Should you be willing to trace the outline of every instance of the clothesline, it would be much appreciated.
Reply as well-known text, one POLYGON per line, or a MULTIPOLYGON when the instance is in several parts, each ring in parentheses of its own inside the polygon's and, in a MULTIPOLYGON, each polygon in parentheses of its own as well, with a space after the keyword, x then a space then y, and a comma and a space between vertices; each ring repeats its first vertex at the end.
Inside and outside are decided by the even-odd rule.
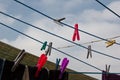
MULTIPOLYGON (((54 21, 57 20, 53 18, 35 9, 17 0, 13 0, 15 1, 20 4, 21 4, 26 7, 44 16, 54 21)), ((101 37, 95 35, 82 30, 78 29, 80 31, 84 33, 99 39, 106 41, 108 41, 108 40, 101 37)), ((70 28, 74 29, 74 27, 65 23, 61 22, 58 22, 70 28)), ((120 45, 120 43, 115 42, 117 43, 114 44, 120 45)))
MULTIPOLYGON (((95 43, 97 42, 104 41, 102 40, 95 40, 93 41, 82 43, 82 45, 95 43)), ((76 45, 67 45, 69 46, 58 47, 58 49, 67 48, 75 46, 76 45)), ((114 38, 119 38, 120 36, 114 36, 116 37, 108 38, 107 39, 107 40, 116 39, 114 38)))
MULTIPOLYGON (((85 49, 89 49, 88 48, 82 45, 69 40, 60 36, 50 32, 39 27, 33 25, 22 20, 9 15, 1 11, 0 12, 0 13, 4 15, 14 19, 25 24, 37 29, 47 33, 49 34, 57 37, 64 40, 74 44, 85 49)), ((120 58, 115 57, 104 53, 100 52, 96 50, 91 49, 91 51, 92 51, 99 54, 112 58, 118 60, 120 60, 120 58)))
MULTIPOLYGON (((71 74, 104 74, 101 72, 74 72, 73 73, 72 71, 67 73, 71 74)), ((107 74, 120 74, 120 73, 114 73, 110 72, 107 74)))
MULTIPOLYGON (((87 65, 100 71, 102 71, 102 70, 88 63, 77 58, 68 54, 67 53, 57 49, 53 47, 51 48, 53 49, 68 56, 74 59, 87 65)), ((0 22, 0 24, 4 26, 5 27, 9 28, 10 29, 23 35, 33 40, 42 44, 43 44, 43 42, 32 37, 22 32, 21 32, 18 30, 6 25, 5 24, 0 22)), ((47 44, 47 46, 48 46, 48 45, 47 44)))
POLYGON ((101 2, 98 0, 94 0, 97 2, 107 9, 119 18, 120 18, 120 15, 119 15, 111 9, 109 8, 101 2))

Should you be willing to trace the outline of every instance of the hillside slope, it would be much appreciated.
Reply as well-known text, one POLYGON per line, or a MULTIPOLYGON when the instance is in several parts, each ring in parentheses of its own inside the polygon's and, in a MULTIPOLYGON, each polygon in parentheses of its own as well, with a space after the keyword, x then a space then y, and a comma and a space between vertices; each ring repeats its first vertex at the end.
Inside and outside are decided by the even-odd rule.
MULTIPOLYGON (((8 60, 13 61, 17 55, 20 51, 20 50, 16 48, 2 42, 0 42, 0 58, 3 58, 1 59, 6 58, 8 60)), ((32 66, 36 65, 38 58, 38 57, 29 53, 26 53, 26 54, 22 61, 21 60, 21 64, 24 64, 32 66)), ((95 79, 89 76, 87 76, 83 74, 69 74, 69 80, 98 80, 96 79, 95 79)), ((45 67, 47 67, 49 69, 53 69, 54 71, 55 67, 55 64, 49 61, 47 61, 47 64, 46 62, 45 67)), ((67 71, 72 71, 74 70, 67 69, 67 71)))

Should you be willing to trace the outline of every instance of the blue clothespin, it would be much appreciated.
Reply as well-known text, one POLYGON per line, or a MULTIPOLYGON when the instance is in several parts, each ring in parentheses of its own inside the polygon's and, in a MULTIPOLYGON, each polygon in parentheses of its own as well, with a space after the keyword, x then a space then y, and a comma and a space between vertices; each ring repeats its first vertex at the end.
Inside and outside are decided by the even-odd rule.
POLYGON ((62 79, 63 74, 69 62, 70 61, 66 58, 64 58, 60 67, 60 72, 59 79, 62 79))
POLYGON ((58 70, 59 64, 61 59, 60 58, 58 59, 57 57, 56 62, 56 70, 58 70))
POLYGON ((45 41, 42 46, 41 49, 41 50, 45 50, 45 49, 47 45, 47 41, 45 41))

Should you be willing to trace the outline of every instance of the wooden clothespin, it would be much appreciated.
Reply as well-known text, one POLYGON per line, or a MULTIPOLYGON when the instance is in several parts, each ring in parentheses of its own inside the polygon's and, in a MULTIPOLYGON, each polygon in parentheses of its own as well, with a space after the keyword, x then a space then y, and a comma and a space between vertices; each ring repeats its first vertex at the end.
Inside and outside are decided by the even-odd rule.
POLYGON ((50 42, 46 51, 45 52, 47 56, 49 53, 49 57, 51 55, 52 43, 53 42, 50 42))
POLYGON ((116 40, 110 40, 104 43, 106 43, 106 48, 111 46, 116 43, 116 40))
POLYGON ((88 49, 87 58, 88 59, 90 55, 91 59, 92 57, 91 45, 88 45, 88 49))
POLYGON ((65 16, 64 18, 56 19, 53 21, 57 24, 63 26, 60 22, 66 19, 65 16))
POLYGON ((41 50, 45 50, 45 49, 47 45, 47 41, 45 41, 42 46, 41 49, 41 50))
POLYGON ((11 69, 12 72, 14 72, 17 67, 18 66, 20 62, 23 58, 25 54, 25 50, 24 49, 21 51, 20 52, 14 60, 14 64, 11 69))
POLYGON ((73 41, 77 40, 75 39, 80 40, 80 38, 78 28, 78 24, 75 24, 74 29, 75 27, 73 37, 72 36, 72 41, 73 41))

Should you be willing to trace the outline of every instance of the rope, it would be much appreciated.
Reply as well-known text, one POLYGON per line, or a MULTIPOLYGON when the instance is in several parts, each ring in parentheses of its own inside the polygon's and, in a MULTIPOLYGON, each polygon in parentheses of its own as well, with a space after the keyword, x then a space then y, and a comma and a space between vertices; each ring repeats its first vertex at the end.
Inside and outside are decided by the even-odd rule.
MULTIPOLYGON (((87 65, 100 71, 102 71, 102 70, 90 64, 79 59, 64 52, 53 47, 51 48, 53 49, 68 56, 74 59, 87 65)), ((42 44, 45 43, 32 37, 26 34, 21 32, 18 30, 6 25, 5 24, 0 22, 0 24, 10 29, 23 35, 33 40, 42 44)), ((48 45, 47 44, 47 46, 48 46, 48 45)))
POLYGON ((101 2, 98 0, 94 0, 97 2, 107 9, 119 18, 120 18, 120 15, 119 15, 115 12, 106 6, 101 2))
MULTIPOLYGON (((87 47, 81 45, 71 41, 62 37, 57 35, 45 30, 40 28, 28 23, 16 18, 4 13, 0 11, 0 13, 12 18, 21 22, 32 27, 45 32, 52 35, 62 39, 69 42, 74 44, 83 48, 88 49, 87 47)), ((113 57, 113 56, 105 54, 101 52, 91 49, 91 51, 98 53, 102 55, 110 57, 114 59, 120 60, 120 58, 113 57)))
MULTIPOLYGON (((41 28, 35 26, 24 21, 9 15, 5 13, 0 11, 0 13, 7 16, 12 18, 25 24, 37 29, 45 32, 52 35, 62 39, 69 42, 74 44, 78 46, 83 48, 88 49, 88 48, 80 44, 74 42, 62 37, 52 33, 41 28)), ((115 57, 101 52, 91 49, 91 51, 92 51, 99 54, 112 58, 118 60, 120 60, 120 58, 115 57)))
MULTIPOLYGON (((69 72, 67 73, 74 74, 105 74, 107 73, 97 72, 69 72)), ((110 73, 110 72, 107 74, 120 74, 120 73, 110 73)))
MULTIPOLYGON (((46 17, 54 21, 55 19, 37 10, 21 2, 17 0, 13 0, 16 1, 18 3, 19 3, 28 8, 46 17)), ((78 29, 80 31, 84 33, 97 38, 105 41, 109 41, 108 40, 95 35, 82 30, 78 29)), ((60 23, 70 28, 74 29, 74 27, 65 23, 61 22, 60 23)), ((117 43, 114 44, 120 45, 120 43, 115 42, 117 43)))
MULTIPOLYGON (((99 42, 104 40, 94 40, 96 41, 92 41, 84 43, 81 45, 86 44, 94 43, 99 42)), ((67 48, 75 46, 76 45, 66 45, 68 46, 58 47, 58 49, 67 48)), ((116 39, 114 38, 119 38, 120 36, 114 36, 116 37, 108 38, 107 39, 107 40, 116 39)))

